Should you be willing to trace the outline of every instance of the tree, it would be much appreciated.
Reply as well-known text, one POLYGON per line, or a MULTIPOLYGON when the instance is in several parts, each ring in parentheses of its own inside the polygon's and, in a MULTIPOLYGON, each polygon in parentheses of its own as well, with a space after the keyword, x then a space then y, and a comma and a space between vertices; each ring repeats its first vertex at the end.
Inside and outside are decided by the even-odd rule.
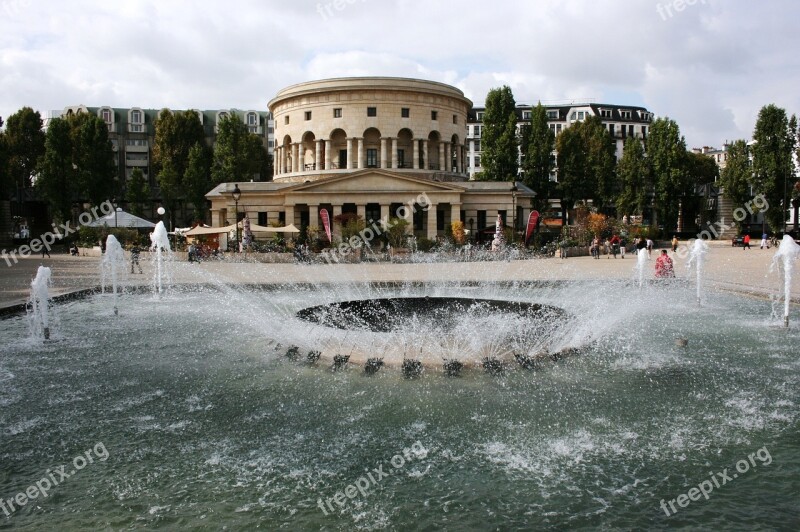
POLYGON ((621 190, 616 202, 617 208, 617 213, 622 215, 633 214, 642 215, 647 205, 652 183, 651 169, 645 155, 643 144, 638 138, 629 137, 625 140, 622 157, 617 165, 617 176, 621 190))
POLYGON ((207 214, 207 201, 205 197, 206 193, 211 189, 210 166, 209 155, 206 149, 202 145, 198 143, 190 150, 188 158, 186 171, 183 177, 183 183, 187 198, 192 204, 194 208, 194 217, 196 220, 205 221, 207 214))
POLYGON ((163 109, 155 122, 155 131, 153 147, 153 162, 156 173, 160 171, 166 161, 170 161, 178 174, 183 176, 187 168, 190 151, 197 144, 203 145, 205 141, 205 133, 197 111, 191 110, 181 111, 174 113, 168 109, 163 109))
POLYGON ((536 197, 532 199, 532 208, 541 211, 548 209, 554 183, 550 180, 550 176, 555 167, 555 158, 553 154, 555 147, 555 134, 549 126, 545 107, 540 102, 532 110, 530 125, 525 125, 522 130, 521 138, 522 154, 523 183, 536 193, 536 197))
POLYGON ((701 185, 710 184, 716 182, 719 177, 719 168, 714 159, 705 154, 692 152, 687 152, 687 174, 690 184, 695 185, 701 185))
POLYGON ((104 121, 98 116, 83 113, 74 116, 71 120, 72 124, 73 146, 74 152, 73 159, 77 168, 77 190, 80 197, 87 200, 94 205, 98 205, 116 195, 118 191, 117 170, 114 160, 114 153, 108 135, 108 129, 104 121))
POLYGON ((792 159, 793 143, 785 110, 769 103, 760 110, 753 135, 754 143, 752 150, 753 156, 753 185, 757 194, 763 194, 769 205, 764 215, 772 230, 778 232, 783 231, 787 206, 783 207, 784 199, 787 194, 789 180, 794 180, 792 159))
POLYGON ((507 85, 501 88, 490 90, 487 96, 482 128, 482 148, 483 152, 481 160, 483 168, 480 178, 487 181, 515 181, 518 173, 518 149, 516 104, 511 90, 507 85))
POLYGON ((43 198, 49 202, 53 216, 57 221, 62 222, 70 219, 72 203, 77 194, 76 172, 73 166, 73 142, 70 125, 66 119, 60 118, 54 118, 50 123, 47 130, 45 141, 45 152, 38 167, 38 174, 36 186, 43 198))
MULTIPOLYGON (((737 140, 728 147, 726 167, 722 170, 720 177, 720 183, 723 188, 724 195, 732 201, 735 206, 743 206, 750 198, 750 184, 752 180, 752 171, 749 148, 745 140, 737 140)), ((741 221, 736 221, 739 231, 741 232, 741 221)))
POLYGON ((212 186, 223 182, 238 182, 250 180, 258 170, 260 163, 257 157, 261 157, 258 150, 263 151, 263 145, 260 139, 249 132, 246 126, 238 115, 232 114, 219 121, 217 139, 215 143, 211 173, 212 186))
POLYGON ((579 122, 563 131, 556 140, 558 156, 559 186, 562 197, 562 209, 566 217, 566 211, 572 207, 577 200, 592 201, 597 207, 613 199, 615 143, 612 137, 604 127, 600 118, 596 116, 591 116, 585 120, 579 122))
POLYGON ((659 220, 667 232, 673 232, 677 227, 681 199, 693 192, 687 170, 687 154, 685 140, 680 134, 679 125, 674 121, 666 117, 657 119, 651 124, 650 132, 646 145, 647 156, 653 172, 655 203, 657 218, 653 221, 655 226, 659 220))
POLYGON ((134 168, 127 183, 125 199, 129 203, 132 213, 138 216, 142 216, 144 211, 144 204, 150 199, 150 191, 149 186, 140 168, 134 168))
POLYGON ((171 160, 165 160, 162 165, 160 173, 158 175, 158 180, 162 201, 167 207, 172 225, 174 228, 175 218, 175 213, 177 201, 180 197, 182 186, 182 180, 180 175, 177 171, 171 160))
POLYGON ((45 145, 45 137, 42 127, 43 123, 40 114, 29 107, 24 107, 7 119, 5 134, 9 177, 12 185, 19 190, 30 187, 32 178, 39 160, 44 153, 45 145))

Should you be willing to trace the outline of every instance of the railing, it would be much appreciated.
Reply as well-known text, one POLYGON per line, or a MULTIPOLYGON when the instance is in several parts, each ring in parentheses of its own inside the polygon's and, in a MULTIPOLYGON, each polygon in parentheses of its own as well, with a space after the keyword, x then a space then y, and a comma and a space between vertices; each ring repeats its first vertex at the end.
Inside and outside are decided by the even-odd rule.
POLYGON ((309 163, 311 164, 306 164, 304 165, 304 169, 307 171, 312 171, 316 170, 316 163, 309 163))

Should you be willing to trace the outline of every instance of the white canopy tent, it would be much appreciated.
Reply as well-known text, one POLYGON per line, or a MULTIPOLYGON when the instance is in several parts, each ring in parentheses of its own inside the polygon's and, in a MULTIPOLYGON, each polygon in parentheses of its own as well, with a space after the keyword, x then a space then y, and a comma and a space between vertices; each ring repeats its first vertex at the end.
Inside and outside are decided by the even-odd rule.
POLYGON ((106 226, 111 227, 134 228, 153 228, 157 225, 144 219, 119 209, 88 224, 89 227, 99 227, 106 226))
MULTIPOLYGON (((235 223, 230 225, 222 227, 206 227, 198 226, 184 233, 184 236, 190 237, 211 234, 217 234, 233 232, 236 227, 235 223)), ((299 233, 300 231, 297 227, 292 224, 284 227, 269 227, 250 223, 250 231, 256 233, 256 232, 275 233, 299 233)), ((238 226, 241 232, 243 228, 242 222, 239 222, 238 226)))

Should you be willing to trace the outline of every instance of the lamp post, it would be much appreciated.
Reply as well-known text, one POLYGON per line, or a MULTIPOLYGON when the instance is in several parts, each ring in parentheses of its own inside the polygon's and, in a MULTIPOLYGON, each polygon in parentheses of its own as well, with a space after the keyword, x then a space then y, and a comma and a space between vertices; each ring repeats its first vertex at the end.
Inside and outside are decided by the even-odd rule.
POLYGON ((114 209, 115 219, 115 228, 119 227, 118 226, 118 220, 117 216, 118 206, 115 198, 113 199, 112 200, 112 204, 114 209))
POLYGON ((232 196, 235 202, 235 220, 236 242, 236 251, 240 250, 239 249, 239 245, 238 214, 238 202, 241 196, 241 191, 238 186, 238 184, 235 184, 232 194, 232 196))
POLYGON ((512 222, 511 224, 512 230, 511 240, 514 244, 517 221, 516 210, 516 197, 518 190, 517 186, 515 181, 511 188, 512 196, 512 222))

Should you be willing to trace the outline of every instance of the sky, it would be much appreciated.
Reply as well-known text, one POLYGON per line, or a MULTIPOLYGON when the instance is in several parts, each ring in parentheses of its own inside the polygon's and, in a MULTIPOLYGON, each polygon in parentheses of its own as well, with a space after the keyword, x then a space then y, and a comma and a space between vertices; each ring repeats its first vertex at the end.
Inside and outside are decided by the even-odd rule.
POLYGON ((263 110, 278 90, 293 83, 332 77, 377 75, 421 78, 448 83, 459 88, 478 106, 491 88, 510 85, 518 103, 581 101, 641 106, 677 121, 689 147, 720 146, 726 141, 751 137, 760 107, 773 102, 791 114, 800 114, 800 3, 795 0, 493 0, 489 2, 425 0, 238 0, 216 1, 0 0, 0 117, 5 118, 25 105, 45 113, 71 105, 185 109, 189 108, 263 110))

